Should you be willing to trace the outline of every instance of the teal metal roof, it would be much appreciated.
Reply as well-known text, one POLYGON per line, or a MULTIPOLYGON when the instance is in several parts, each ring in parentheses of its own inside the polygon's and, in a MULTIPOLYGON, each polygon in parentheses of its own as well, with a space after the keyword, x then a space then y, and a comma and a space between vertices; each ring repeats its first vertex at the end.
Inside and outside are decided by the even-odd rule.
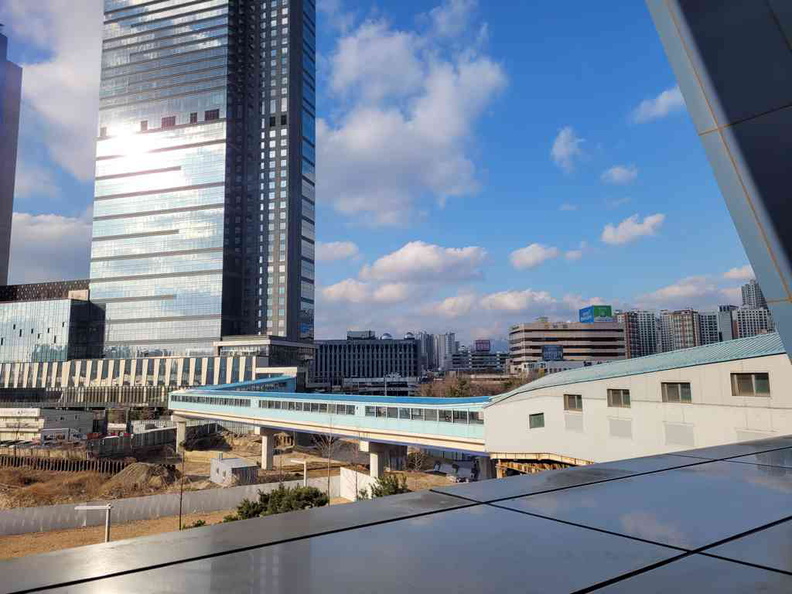
POLYGON ((565 385, 689 367, 786 353, 780 337, 776 332, 747 338, 734 340, 638 358, 622 360, 551 374, 507 393, 493 398, 492 405, 513 396, 545 388, 565 385))

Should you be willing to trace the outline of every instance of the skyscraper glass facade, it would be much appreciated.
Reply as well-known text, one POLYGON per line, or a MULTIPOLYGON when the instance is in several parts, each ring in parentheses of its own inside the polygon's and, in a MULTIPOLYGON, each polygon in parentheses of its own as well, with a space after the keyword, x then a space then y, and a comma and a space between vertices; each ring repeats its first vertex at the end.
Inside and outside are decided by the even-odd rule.
POLYGON ((17 148, 21 95, 22 68, 7 60, 8 38, 0 32, 0 285, 5 285, 7 281, 9 258, 11 229, 17 155, 17 148))
POLYGON ((91 270, 92 300, 107 305, 106 355, 117 357, 208 353, 223 335, 256 334, 307 339, 313 338, 314 148, 314 6, 311 0, 106 0, 91 270))

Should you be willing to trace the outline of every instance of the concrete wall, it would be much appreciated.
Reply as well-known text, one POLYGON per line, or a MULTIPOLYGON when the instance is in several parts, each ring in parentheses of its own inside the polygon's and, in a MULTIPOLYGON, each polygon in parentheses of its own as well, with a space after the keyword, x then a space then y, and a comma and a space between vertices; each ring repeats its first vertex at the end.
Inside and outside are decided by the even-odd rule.
MULTIPOLYGON (((76 503, 59 505, 16 509, 0 511, 0 535, 8 535, 68 529, 104 524, 104 513, 75 511, 76 503)), ((257 497, 258 491, 268 492, 278 488, 279 482, 267 484, 184 492, 183 514, 228 510, 234 509, 244 498, 251 499, 257 497)), ((179 509, 179 493, 169 493, 160 495, 105 501, 92 501, 93 504, 113 504, 112 521, 115 524, 168 516, 177 516, 179 509)), ((339 477, 335 476, 330 478, 330 497, 339 497, 339 477)), ((309 479, 308 484, 325 492, 327 488, 327 478, 309 479)), ((302 486, 302 480, 283 482, 287 486, 302 486)))
POLYGON ((339 488, 340 497, 352 501, 357 501, 359 498, 359 494, 362 489, 369 489, 376 481, 376 479, 367 474, 360 473, 351 469, 345 468, 341 468, 339 480, 340 484, 339 488))
POLYGON ((495 458, 531 458, 529 454, 546 453, 600 462, 775 436, 792 433, 792 366, 787 355, 783 354, 644 374, 547 388, 515 396, 485 409, 485 441, 488 452, 495 458), (736 397, 732 395, 730 374, 738 372, 769 372, 771 397, 736 397), (661 382, 690 382, 693 403, 662 403, 661 382), (607 406, 607 393, 608 389, 630 389, 631 408, 612 408, 607 406), (583 396, 583 412, 565 412, 563 394, 578 394, 583 396), (545 427, 540 429, 529 429, 529 414, 544 413, 545 427))

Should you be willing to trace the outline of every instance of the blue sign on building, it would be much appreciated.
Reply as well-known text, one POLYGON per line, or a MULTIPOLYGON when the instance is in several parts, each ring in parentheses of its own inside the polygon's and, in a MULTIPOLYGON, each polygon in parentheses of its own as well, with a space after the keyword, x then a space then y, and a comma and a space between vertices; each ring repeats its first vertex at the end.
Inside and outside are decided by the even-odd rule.
POLYGON ((563 351, 563 345, 544 345, 542 348, 542 357, 543 361, 562 361, 564 356, 563 351))

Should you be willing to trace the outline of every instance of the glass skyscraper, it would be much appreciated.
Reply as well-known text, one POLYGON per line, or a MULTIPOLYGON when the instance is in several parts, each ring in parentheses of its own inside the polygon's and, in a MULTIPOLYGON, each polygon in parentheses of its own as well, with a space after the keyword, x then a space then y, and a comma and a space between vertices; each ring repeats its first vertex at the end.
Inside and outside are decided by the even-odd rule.
POLYGON ((14 63, 7 60, 8 38, 0 32, 0 286, 7 283, 14 192, 21 93, 22 69, 14 63))
POLYGON ((292 341, 313 339, 314 280, 315 120, 315 6, 313 0, 105 0, 101 93, 91 265, 91 300, 106 304, 106 355, 113 357, 203 354, 224 336, 253 335, 280 337, 292 341))

